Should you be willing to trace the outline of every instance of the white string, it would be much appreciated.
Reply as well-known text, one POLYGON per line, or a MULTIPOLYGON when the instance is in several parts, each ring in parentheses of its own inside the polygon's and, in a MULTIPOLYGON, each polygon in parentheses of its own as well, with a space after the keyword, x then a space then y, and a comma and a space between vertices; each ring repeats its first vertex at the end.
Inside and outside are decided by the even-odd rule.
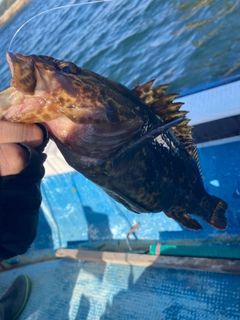
POLYGON ((98 0, 100 1, 95 0, 94 1, 78 3, 79 4, 70 4, 56 7, 52 8, 49 9, 41 12, 37 14, 29 19, 24 23, 20 26, 20 28, 16 31, 11 40, 9 46, 8 50, 10 51, 11 46, 16 36, 24 26, 32 20, 39 16, 49 12, 52 11, 61 9, 70 7, 86 5, 91 4, 93 4, 105 2, 110 2, 113 0, 98 0))

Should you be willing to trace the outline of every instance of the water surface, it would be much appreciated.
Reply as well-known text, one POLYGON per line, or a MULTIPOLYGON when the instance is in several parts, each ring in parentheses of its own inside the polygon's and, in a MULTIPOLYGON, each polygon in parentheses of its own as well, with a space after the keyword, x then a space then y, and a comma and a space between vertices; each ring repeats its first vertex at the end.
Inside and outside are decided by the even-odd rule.
MULTIPOLYGON (((199 85, 239 74, 240 70, 240 2, 235 0, 195 0, 191 1, 177 0, 166 1, 162 0, 114 0, 110 2, 93 4, 48 12, 35 18, 23 27, 14 40, 10 49, 15 52, 20 52, 24 54, 37 54, 48 55, 74 62, 80 66, 94 71, 131 87, 139 80, 143 82, 155 77, 160 83, 172 83, 171 91, 181 92, 199 85)), ((1 76, 0 89, 8 87, 10 77, 5 57, 5 53, 16 30, 31 17, 50 8, 63 5, 82 3, 78 1, 48 1, 32 0, 29 4, 19 11, 7 24, 0 28, 0 72, 1 76)))

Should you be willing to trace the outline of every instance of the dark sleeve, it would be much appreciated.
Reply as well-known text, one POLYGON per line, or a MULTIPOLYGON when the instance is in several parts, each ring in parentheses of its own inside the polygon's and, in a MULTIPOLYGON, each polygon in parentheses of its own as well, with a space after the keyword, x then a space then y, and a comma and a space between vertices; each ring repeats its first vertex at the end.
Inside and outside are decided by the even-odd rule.
POLYGON ((35 149, 21 145, 22 147, 27 149, 29 153, 29 161, 27 165, 19 174, 10 176, 0 177, 0 261, 26 252, 36 235, 37 229, 39 209, 42 199, 40 189, 40 182, 44 175, 44 169, 43 164, 46 158, 46 155, 42 153, 42 151, 47 142, 46 132, 44 132, 45 136, 43 145, 35 149))

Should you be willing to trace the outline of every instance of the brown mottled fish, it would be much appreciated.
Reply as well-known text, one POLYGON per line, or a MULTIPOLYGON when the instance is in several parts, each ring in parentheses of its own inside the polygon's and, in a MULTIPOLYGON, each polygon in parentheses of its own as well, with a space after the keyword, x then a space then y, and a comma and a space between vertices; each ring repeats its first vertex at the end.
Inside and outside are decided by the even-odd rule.
POLYGON ((50 134, 68 163, 75 169, 102 188, 113 198, 128 209, 137 213, 146 212, 163 212, 189 229, 198 230, 203 229, 198 221, 193 218, 188 214, 194 214, 214 227, 221 230, 225 229, 227 225, 225 215, 227 207, 226 202, 206 192, 203 185, 196 148, 193 144, 191 129, 188 125, 189 119, 185 118, 186 112, 180 110, 182 103, 172 103, 177 94, 164 95, 168 85, 162 85, 152 88, 154 80, 141 85, 137 84, 133 90, 90 71, 81 68, 70 62, 57 60, 51 57, 34 55, 26 56, 7 52, 7 58, 12 76, 11 87, 0 93, 0 108, 3 120, 15 122, 33 123, 40 122, 45 124, 50 134))

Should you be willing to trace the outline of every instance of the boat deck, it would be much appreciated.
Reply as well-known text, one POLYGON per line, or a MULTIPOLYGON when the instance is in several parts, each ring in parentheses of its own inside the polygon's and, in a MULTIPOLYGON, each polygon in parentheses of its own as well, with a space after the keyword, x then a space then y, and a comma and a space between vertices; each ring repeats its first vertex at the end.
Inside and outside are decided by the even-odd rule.
POLYGON ((61 259, 27 266, 8 271, 0 274, 0 292, 4 291, 12 280, 19 274, 25 273, 32 279, 32 294, 19 320, 52 319, 87 320, 116 320, 139 319, 144 320, 155 319, 170 320, 175 319, 194 320, 238 320, 240 312, 240 277, 236 275, 193 271, 160 269, 149 267, 142 267, 95 262, 79 261, 61 259))

